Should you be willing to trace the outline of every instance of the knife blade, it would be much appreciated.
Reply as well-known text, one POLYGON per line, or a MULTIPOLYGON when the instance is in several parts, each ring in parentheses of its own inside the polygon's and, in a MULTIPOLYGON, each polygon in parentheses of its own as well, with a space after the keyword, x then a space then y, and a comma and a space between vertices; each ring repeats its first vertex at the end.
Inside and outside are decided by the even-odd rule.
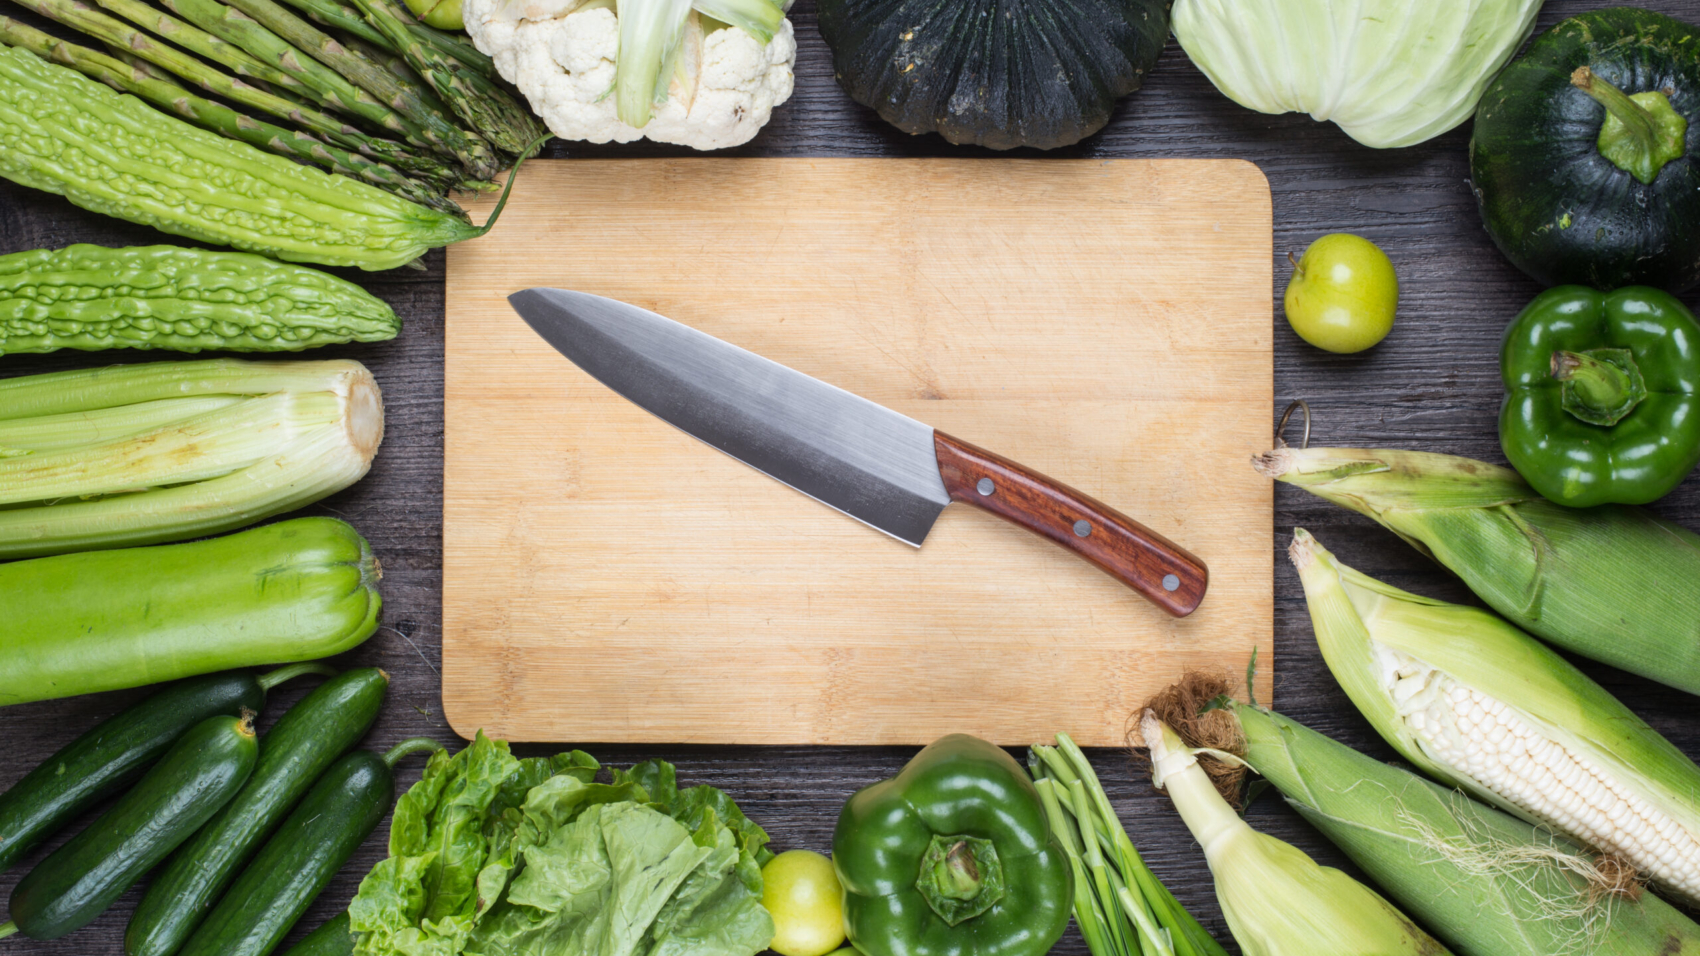
POLYGON ((684 432, 807 495, 903 542, 920 547, 942 510, 954 501, 970 503, 1078 553, 1173 616, 1187 616, 1200 604, 1209 583, 1206 565, 1186 550, 1107 505, 1024 466, 950 436, 888 408, 645 309, 605 297, 562 289, 532 288, 509 295, 510 305, 546 342, 605 386, 684 432))

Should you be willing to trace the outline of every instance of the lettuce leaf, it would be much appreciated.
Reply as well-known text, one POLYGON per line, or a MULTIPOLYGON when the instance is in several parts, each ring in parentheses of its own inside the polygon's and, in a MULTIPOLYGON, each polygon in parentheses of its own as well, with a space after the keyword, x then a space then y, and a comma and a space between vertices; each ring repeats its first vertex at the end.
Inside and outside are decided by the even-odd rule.
POLYGON ((765 831, 748 819, 727 795, 711 786, 678 789, 672 764, 654 760, 613 774, 613 783, 596 783, 599 764, 579 750, 544 758, 515 759, 505 743, 478 736, 453 759, 439 753, 428 763, 424 777, 399 800, 389 842, 392 855, 369 872, 349 910, 360 956, 750 956, 766 947, 773 935, 772 919, 761 906, 760 865, 770 858, 765 831))

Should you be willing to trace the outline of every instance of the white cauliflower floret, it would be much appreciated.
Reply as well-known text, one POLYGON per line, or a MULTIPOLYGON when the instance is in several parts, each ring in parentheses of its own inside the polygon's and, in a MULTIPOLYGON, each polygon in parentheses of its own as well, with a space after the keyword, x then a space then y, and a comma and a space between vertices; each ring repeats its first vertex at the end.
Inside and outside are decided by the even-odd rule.
POLYGON ((770 119, 773 108, 785 102, 792 93, 796 49, 792 24, 785 19, 768 44, 734 26, 704 32, 699 15, 692 11, 685 36, 679 77, 672 80, 666 102, 657 104, 650 122, 641 129, 622 122, 617 116, 614 86, 620 33, 616 13, 605 4, 580 0, 463 0, 465 27, 478 49, 491 56, 501 76, 514 83, 557 137, 596 143, 628 142, 643 138, 706 150, 737 146, 750 140, 770 119))

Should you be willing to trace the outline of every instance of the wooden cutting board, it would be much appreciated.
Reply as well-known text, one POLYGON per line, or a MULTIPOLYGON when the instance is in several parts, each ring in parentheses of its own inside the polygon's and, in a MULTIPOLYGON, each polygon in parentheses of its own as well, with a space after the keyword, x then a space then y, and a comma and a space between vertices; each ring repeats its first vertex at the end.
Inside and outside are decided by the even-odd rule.
POLYGON ((448 250, 444 550, 443 705, 456 732, 532 741, 793 744, 919 744, 958 730, 1015 746, 1067 731, 1084 745, 1119 745, 1134 707, 1190 666, 1243 672, 1254 646, 1259 651, 1258 699, 1269 700, 1272 662, 1272 489, 1247 463, 1269 444, 1272 398, 1271 193, 1256 167, 1236 161, 697 159, 527 163, 498 229, 448 250), (1194 616, 1173 620, 1079 558, 976 509, 948 507, 921 549, 912 549, 765 477, 629 405, 548 347, 505 304, 506 293, 537 285, 579 289, 636 303, 893 408, 1078 487, 1167 535, 1210 564, 1210 592, 1194 616))

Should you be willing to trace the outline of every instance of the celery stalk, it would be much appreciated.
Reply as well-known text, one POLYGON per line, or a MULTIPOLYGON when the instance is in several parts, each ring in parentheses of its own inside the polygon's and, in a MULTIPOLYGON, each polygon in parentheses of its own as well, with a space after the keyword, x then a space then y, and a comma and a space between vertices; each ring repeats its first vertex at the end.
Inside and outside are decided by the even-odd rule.
POLYGON ((353 483, 366 473, 383 435, 381 394, 367 369, 353 361, 275 362, 207 360, 140 364, 0 380, 0 559, 175 541, 228 530, 304 505, 353 483))

